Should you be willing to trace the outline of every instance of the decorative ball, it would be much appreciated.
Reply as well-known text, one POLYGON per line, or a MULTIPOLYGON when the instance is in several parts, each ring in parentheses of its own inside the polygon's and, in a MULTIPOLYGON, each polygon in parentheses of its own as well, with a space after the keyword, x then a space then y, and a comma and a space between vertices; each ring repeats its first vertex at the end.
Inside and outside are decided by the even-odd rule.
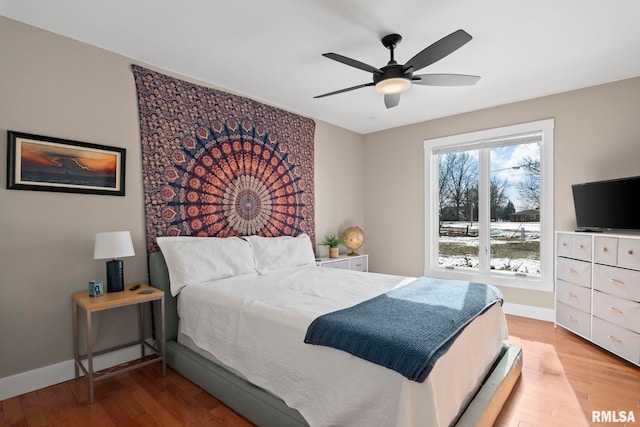
POLYGON ((352 226, 344 230, 342 237, 345 246, 352 251, 347 255, 359 255, 354 251, 359 248, 363 245, 364 239, 364 232, 357 226, 352 226))

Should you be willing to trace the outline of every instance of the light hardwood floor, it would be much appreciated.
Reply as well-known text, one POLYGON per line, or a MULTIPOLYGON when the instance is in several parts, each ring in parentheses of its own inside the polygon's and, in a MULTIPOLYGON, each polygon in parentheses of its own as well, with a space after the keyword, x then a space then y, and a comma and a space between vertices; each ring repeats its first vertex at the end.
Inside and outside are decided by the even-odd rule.
POLYGON ((521 379, 516 385, 495 424, 499 427, 562 426, 640 426, 640 369, 560 327, 556 329, 553 324, 514 316, 507 316, 510 341, 523 346, 523 369, 521 379), (636 423, 592 423, 592 411, 634 411, 636 423))
MULTIPOLYGON (((640 425, 640 368, 633 366, 560 328, 555 329, 552 323, 511 316, 507 316, 511 341, 522 346, 524 358, 522 375, 496 422, 497 427, 561 426, 566 427, 595 425, 623 427, 625 423, 591 424, 591 411, 634 411, 636 422, 625 425, 640 425)), ((0 402, 0 427, 11 426, 89 426, 93 427, 108 426, 126 427, 131 426, 190 426, 245 427, 252 424, 172 370, 163 379, 159 363, 115 376, 97 383, 95 389, 96 403, 89 405, 86 381, 82 379, 69 381, 0 402)))

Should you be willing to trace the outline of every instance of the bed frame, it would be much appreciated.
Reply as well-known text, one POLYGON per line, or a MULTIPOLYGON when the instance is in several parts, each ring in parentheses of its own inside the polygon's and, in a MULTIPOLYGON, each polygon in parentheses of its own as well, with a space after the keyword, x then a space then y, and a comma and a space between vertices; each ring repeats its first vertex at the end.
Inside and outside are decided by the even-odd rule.
MULTIPOLYGON (((167 268, 161 252, 149 254, 149 269, 151 285, 165 292, 166 352, 167 364, 193 382, 256 425, 263 427, 301 427, 309 425, 298 411, 289 407, 279 398, 239 377, 178 343, 177 338, 178 326, 177 299, 171 296, 167 268)), ((481 387, 453 425, 460 427, 475 426, 491 427, 521 374, 522 364, 522 348, 513 344, 505 344, 498 359, 483 382, 481 387)))

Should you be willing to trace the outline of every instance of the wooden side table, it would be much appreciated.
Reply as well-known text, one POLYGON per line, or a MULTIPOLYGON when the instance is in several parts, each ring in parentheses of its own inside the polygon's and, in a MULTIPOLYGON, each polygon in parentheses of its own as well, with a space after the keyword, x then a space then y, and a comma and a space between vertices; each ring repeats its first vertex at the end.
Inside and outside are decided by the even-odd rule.
POLYGON ((130 290, 133 284, 125 285, 125 290, 121 292, 106 293, 97 297, 90 297, 88 291, 75 292, 72 296, 73 324, 74 356, 75 364, 75 379, 79 378, 80 370, 84 373, 88 380, 89 386, 89 402, 94 403, 94 382, 107 378, 118 373, 124 372, 161 361, 163 377, 166 375, 165 328, 165 315, 164 292, 148 285, 141 284, 137 290, 130 290), (92 313, 99 311, 107 310, 128 305, 139 305, 140 323, 139 340, 95 352, 93 350, 92 313), (94 356, 129 347, 135 345, 141 345, 141 358, 135 361, 99 372, 94 372, 93 361, 94 356), (161 333, 154 346, 144 340, 144 303, 150 302, 160 300, 161 314, 161 333), (79 351, 78 334, 78 307, 83 308, 86 314, 87 336, 87 345, 86 354, 81 355, 79 351), (155 355, 153 358, 145 358, 145 348, 149 348, 155 355), (86 359, 86 367, 82 360, 86 359))

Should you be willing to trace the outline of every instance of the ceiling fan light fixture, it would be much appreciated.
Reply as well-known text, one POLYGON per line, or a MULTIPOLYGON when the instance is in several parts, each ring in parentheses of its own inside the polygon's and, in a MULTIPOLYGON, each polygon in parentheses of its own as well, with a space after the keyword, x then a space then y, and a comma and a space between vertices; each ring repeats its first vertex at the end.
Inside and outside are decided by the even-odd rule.
POLYGON ((409 79, 401 77, 393 77, 379 81, 375 85, 375 89, 378 93, 385 94, 396 94, 401 93, 409 89, 411 85, 411 81, 409 79))
POLYGON ((392 108, 397 106, 402 92, 407 91, 413 84, 431 86, 469 86, 474 84, 481 78, 477 76, 456 74, 428 74, 414 75, 414 73, 440 60, 457 50, 473 38, 461 28, 444 37, 420 51, 404 64, 398 64, 394 57, 394 50, 402 38, 399 34, 388 34, 381 39, 383 46, 390 51, 390 59, 385 66, 378 68, 354 59, 330 52, 321 54, 325 57, 357 69, 371 73, 373 78, 371 82, 353 86, 313 97, 319 98, 342 93, 366 87, 374 86, 377 92, 385 95, 384 99, 386 108, 392 108))

